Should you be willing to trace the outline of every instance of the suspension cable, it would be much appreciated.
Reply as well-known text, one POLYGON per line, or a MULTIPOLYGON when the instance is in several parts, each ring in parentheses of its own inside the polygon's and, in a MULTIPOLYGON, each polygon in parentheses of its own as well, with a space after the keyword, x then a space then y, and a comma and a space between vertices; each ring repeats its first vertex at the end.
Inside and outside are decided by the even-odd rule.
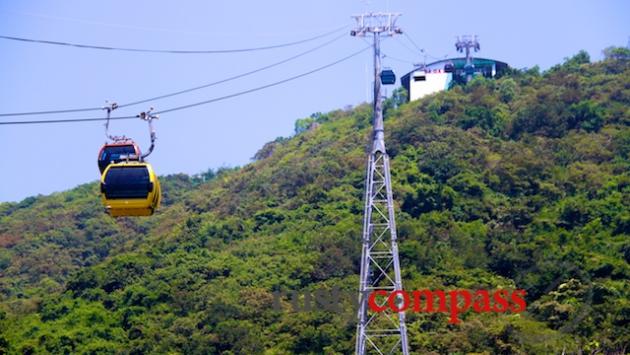
POLYGON ((36 43, 89 49, 134 52, 153 53, 186 54, 216 54, 235 53, 257 51, 288 47, 312 41, 338 32, 348 27, 348 25, 344 25, 333 30, 316 36, 296 41, 273 45, 257 47, 230 49, 204 50, 183 50, 149 49, 104 46, 85 44, 80 44, 67 42, 36 39, 3 35, 0 35, 1 40, 2 39, 32 43, 36 43))
POLYGON ((320 71, 340 63, 358 55, 372 47, 369 46, 362 49, 336 61, 301 74, 290 77, 286 79, 251 89, 215 98, 191 104, 181 106, 156 112, 156 114, 162 114, 185 109, 193 107, 207 104, 239 96, 253 92, 258 91, 285 83, 320 71))
MULTIPOLYGON (((84 118, 66 119, 44 120, 15 121, 1 121, 0 125, 10 125, 33 124, 37 124, 60 123, 85 122, 103 121, 108 119, 101 117, 95 117, 93 118, 84 118)), ((133 116, 128 116, 110 117, 109 120, 115 120, 134 119, 139 117, 135 115, 133 116)))
MULTIPOLYGON (((118 105, 117 108, 122 108, 162 99, 179 95, 214 86, 238 79, 276 67, 316 51, 337 41, 347 36, 345 33, 336 37, 317 46, 305 51, 284 59, 256 69, 229 77, 213 82, 194 87, 145 99, 118 105)), ((102 107, 94 107, 92 108, 69 109, 42 111, 27 112, 7 113, 0 113, 0 117, 23 116, 32 115, 57 114, 83 112, 94 111, 99 111, 103 109, 102 107)))
MULTIPOLYGON (((330 63, 300 74, 275 82, 250 89, 215 98, 199 102, 160 111, 154 114, 162 114, 181 110, 193 107, 207 104, 228 99, 280 85, 284 83, 292 81, 302 77, 307 76, 331 67, 356 56, 371 48, 371 45, 362 49, 347 56, 330 63)), ((0 121, 0 125, 40 124, 57 123, 85 122, 100 121, 107 120, 107 118, 99 117, 101 118, 82 118, 68 119, 46 120, 16 121, 0 121)), ((131 116, 110 117, 109 120, 117 120, 134 119, 139 117, 139 115, 131 116)))
POLYGON ((249 71, 206 84, 183 90, 161 95, 154 97, 119 105, 120 108, 131 106, 175 96, 218 85, 227 82, 231 81, 251 75, 283 64, 313 52, 341 39, 348 36, 344 33, 320 45, 295 55, 274 63, 249 71))
POLYGON ((0 113, 0 117, 20 116, 39 115, 52 114, 75 113, 80 112, 97 111, 103 109, 100 107, 93 107, 91 108, 86 108, 68 109, 56 110, 42 111, 26 112, 4 113, 0 113))
POLYGON ((415 41, 405 32, 403 34, 412 44, 420 53, 424 53, 425 52, 424 49, 417 45, 415 41))

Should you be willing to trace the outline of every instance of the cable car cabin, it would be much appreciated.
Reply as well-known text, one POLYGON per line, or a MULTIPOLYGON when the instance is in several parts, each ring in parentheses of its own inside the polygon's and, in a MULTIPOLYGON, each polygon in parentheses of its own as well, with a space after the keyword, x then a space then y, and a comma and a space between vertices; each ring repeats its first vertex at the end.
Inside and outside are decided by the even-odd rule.
POLYGON ((385 85, 391 85, 396 83, 396 77, 394 72, 390 69, 384 69, 386 70, 382 70, 380 75, 382 84, 385 85))
POLYGON ((139 160, 141 153, 139 146, 131 140, 125 139, 126 140, 116 141, 112 143, 105 144, 101 149, 98 156, 98 164, 101 175, 107 166, 112 163, 118 163, 124 160, 139 160))
POLYGON ((101 194, 102 200, 109 214, 114 217, 125 216, 151 216, 159 206, 161 197, 161 191, 158 179, 151 165, 145 162, 132 161, 111 164, 106 168, 101 178, 101 194))

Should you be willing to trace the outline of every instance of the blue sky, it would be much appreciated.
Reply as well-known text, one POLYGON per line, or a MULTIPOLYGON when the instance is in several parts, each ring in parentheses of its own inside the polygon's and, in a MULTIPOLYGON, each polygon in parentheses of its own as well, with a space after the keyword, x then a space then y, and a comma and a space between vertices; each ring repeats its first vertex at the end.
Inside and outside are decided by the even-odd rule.
MULTIPOLYGON (((537 65, 545 69, 584 48, 594 60, 601 59, 601 50, 610 45, 627 46, 630 34, 630 1, 452 1, 448 2, 329 0, 307 1, 129 1, 18 1, 0 0, 0 34, 4 35, 109 46, 170 49, 216 49, 254 47, 294 41, 313 36, 352 22, 350 15, 370 10, 397 11, 403 14, 398 23, 409 36, 433 58, 455 55, 454 38, 462 34, 478 34, 481 44, 478 56, 499 59, 519 68, 537 65)), ((124 103, 204 84, 281 60, 326 41, 322 40, 281 49, 248 53, 189 55, 135 53, 81 49, 0 40, 0 113, 101 106, 106 99, 124 103)), ((318 111, 324 112, 367 101, 372 60, 369 52, 319 73, 279 86, 229 100, 163 115, 156 123, 158 139, 156 150, 149 159, 160 174, 184 172, 191 174, 223 166, 245 165, 265 142, 292 134, 294 121, 318 111)), ((95 157, 105 140, 102 122, 46 125, 0 126, 0 201, 18 201, 28 196, 62 191, 99 178, 95 157)), ((159 110, 220 96, 262 85, 304 72, 336 60, 364 47, 362 40, 348 36, 324 48, 286 64, 252 76, 201 91, 120 110, 117 115, 134 115, 152 105, 159 110)), ((401 76, 413 68, 411 63, 423 61, 423 57, 404 36, 383 41, 384 65, 391 67, 401 76)), ((113 133, 134 137, 146 148, 148 141, 147 126, 138 120, 112 122, 113 133)), ((103 116, 101 112, 40 117, 44 119, 103 116)))

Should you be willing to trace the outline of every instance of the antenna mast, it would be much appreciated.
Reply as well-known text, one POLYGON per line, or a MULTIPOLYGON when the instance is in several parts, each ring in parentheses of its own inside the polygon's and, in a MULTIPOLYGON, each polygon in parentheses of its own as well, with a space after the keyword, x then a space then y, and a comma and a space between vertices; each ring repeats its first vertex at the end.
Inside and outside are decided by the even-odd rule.
POLYGON ((382 290, 391 292, 402 289, 401 272, 400 268, 392 191, 389 158, 385 148, 381 86, 381 67, 380 38, 403 33, 395 23, 400 14, 396 13, 368 13, 354 16, 357 22, 357 27, 351 31, 351 35, 359 37, 373 36, 374 46, 374 79, 373 132, 367 167, 360 278, 358 319, 355 352, 359 355, 371 353, 384 354, 399 353, 409 355, 404 311, 396 313, 388 309, 382 312, 372 312, 368 306, 368 297, 373 291, 382 290))

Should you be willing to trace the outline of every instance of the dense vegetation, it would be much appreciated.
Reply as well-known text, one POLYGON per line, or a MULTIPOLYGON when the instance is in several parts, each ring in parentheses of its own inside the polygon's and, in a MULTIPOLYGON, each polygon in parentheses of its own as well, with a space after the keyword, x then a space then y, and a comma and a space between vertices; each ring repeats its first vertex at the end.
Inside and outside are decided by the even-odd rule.
MULTIPOLYGON (((273 291, 308 291, 335 286, 353 293, 358 283, 359 235, 361 228, 365 148, 370 127, 371 107, 363 106, 316 115, 296 122, 296 136, 267 143, 248 166, 195 176, 178 175, 163 177, 164 205, 154 218, 112 219, 103 214, 95 182, 68 191, 0 205, 0 353, 215 353, 236 354, 349 353, 353 351, 354 314, 324 312, 273 311, 273 291)), ((627 53, 619 49, 602 62, 592 63, 584 52, 541 74, 537 69, 513 71, 499 80, 476 79, 466 85, 405 105, 402 91, 386 103, 386 137, 391 157, 405 289, 517 288, 527 290, 527 312, 519 314, 464 314, 460 325, 449 325, 445 314, 409 314, 408 323, 410 346, 414 353, 529 353, 626 352, 630 339, 630 69, 627 53)))

